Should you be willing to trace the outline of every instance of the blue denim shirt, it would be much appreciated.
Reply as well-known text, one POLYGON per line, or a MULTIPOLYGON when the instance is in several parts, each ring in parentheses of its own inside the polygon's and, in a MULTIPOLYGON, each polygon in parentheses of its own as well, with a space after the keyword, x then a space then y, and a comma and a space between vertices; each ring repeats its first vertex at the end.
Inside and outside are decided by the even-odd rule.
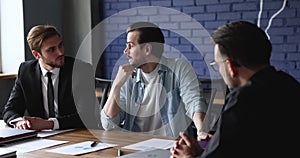
MULTIPOLYGON (((207 112, 207 106, 202 90, 201 84, 199 84, 197 76, 194 71, 193 68, 186 60, 177 58, 168 58, 162 57, 159 65, 158 72, 160 77, 160 81, 165 91, 166 96, 160 96, 161 107, 160 112, 163 126, 164 126, 167 136, 171 136, 178 137, 180 131, 184 131, 191 135, 193 134, 191 127, 192 118, 195 112, 207 112)), ((142 70, 137 70, 136 76, 132 78, 130 77, 122 87, 120 94, 120 114, 110 119, 104 112, 104 110, 101 111, 101 121, 104 129, 109 130, 120 129, 119 125, 123 122, 123 130, 126 130, 136 132, 141 132, 139 128, 135 123, 135 119, 140 108, 140 104, 138 96, 143 90, 143 85, 144 83, 140 72, 142 70)))

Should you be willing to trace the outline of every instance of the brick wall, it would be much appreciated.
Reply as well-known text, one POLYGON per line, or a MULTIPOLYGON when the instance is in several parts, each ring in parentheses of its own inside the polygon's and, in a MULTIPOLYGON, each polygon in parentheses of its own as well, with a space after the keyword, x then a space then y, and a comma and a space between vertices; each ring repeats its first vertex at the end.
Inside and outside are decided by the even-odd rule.
MULTIPOLYGON (((213 47, 208 38, 210 33, 218 27, 226 23, 239 20, 245 20, 257 23, 260 9, 260 0, 103 0, 104 5, 104 20, 107 24, 105 33, 107 46, 102 56, 105 60, 104 66, 105 78, 114 78, 115 72, 119 64, 126 62, 128 61, 123 55, 126 39, 125 31, 127 26, 132 23, 138 21, 150 21, 160 26, 163 30, 166 40, 166 44, 165 55, 171 57, 179 57, 186 58, 192 65, 198 76, 202 78, 209 78, 215 75, 206 63, 213 59, 213 47)), ((273 47, 273 53, 271 59, 272 64, 278 69, 282 70, 292 75, 300 82, 300 1, 296 0, 288 0, 287 5, 281 13, 273 19, 272 24, 268 31, 273 47)), ((260 27, 266 29, 272 15, 278 11, 282 6, 284 0, 263 0, 263 9, 261 13, 260 27)))

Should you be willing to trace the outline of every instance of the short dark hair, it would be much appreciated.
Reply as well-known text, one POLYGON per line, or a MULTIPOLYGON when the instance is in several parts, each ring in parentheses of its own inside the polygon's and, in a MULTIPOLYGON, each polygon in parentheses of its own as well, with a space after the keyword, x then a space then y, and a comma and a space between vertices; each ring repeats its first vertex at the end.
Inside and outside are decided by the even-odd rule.
POLYGON ((55 26, 49 25, 39 25, 32 27, 29 32, 27 36, 27 41, 29 46, 31 50, 35 50, 41 53, 40 51, 42 43, 47 39, 56 35, 59 35, 57 36, 61 37, 60 33, 58 31, 55 26))
POLYGON ((240 65, 242 65, 248 68, 255 68, 259 66, 266 65, 270 65, 270 59, 272 48, 272 46, 265 32, 260 28, 256 25, 246 21, 236 21, 238 22, 233 22, 222 26, 212 33, 212 38, 215 44, 219 44, 220 53, 240 65))
POLYGON ((152 23, 148 22, 138 22, 134 23, 129 26, 128 27, 126 31, 128 33, 133 31, 137 31, 141 34, 140 35, 138 39, 138 43, 142 45, 141 47, 143 47, 143 44, 148 43, 149 43, 152 45, 153 49, 152 53, 157 57, 159 57, 160 58, 163 52, 165 40, 164 41, 164 36, 160 28, 156 25, 152 23))

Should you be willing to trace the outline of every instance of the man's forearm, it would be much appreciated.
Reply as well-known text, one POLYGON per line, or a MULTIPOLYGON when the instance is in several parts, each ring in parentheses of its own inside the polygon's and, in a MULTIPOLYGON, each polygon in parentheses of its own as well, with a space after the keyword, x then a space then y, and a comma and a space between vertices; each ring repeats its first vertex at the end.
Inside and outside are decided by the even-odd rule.
POLYGON ((197 129, 197 133, 201 131, 203 126, 203 122, 205 115, 205 113, 201 112, 195 112, 193 116, 193 121, 197 129))
POLYGON ((118 113, 119 115, 120 109, 119 105, 120 101, 120 89, 122 88, 113 86, 111 90, 108 98, 107 101, 104 106, 104 111, 107 116, 111 118, 117 115, 118 113))

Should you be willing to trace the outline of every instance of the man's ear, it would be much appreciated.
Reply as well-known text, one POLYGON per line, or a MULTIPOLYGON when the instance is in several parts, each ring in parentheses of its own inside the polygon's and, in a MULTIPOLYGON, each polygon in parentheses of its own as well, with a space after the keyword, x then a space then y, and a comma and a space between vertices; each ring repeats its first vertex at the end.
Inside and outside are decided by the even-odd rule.
POLYGON ((150 55, 152 52, 152 45, 148 43, 147 42, 144 46, 144 48, 146 55, 150 55))
POLYGON ((39 59, 40 57, 40 53, 38 51, 34 50, 32 50, 32 53, 35 58, 35 59, 39 59))
POLYGON ((236 64, 231 61, 232 60, 227 60, 226 63, 227 64, 229 68, 229 72, 232 78, 236 76, 238 73, 236 64))

